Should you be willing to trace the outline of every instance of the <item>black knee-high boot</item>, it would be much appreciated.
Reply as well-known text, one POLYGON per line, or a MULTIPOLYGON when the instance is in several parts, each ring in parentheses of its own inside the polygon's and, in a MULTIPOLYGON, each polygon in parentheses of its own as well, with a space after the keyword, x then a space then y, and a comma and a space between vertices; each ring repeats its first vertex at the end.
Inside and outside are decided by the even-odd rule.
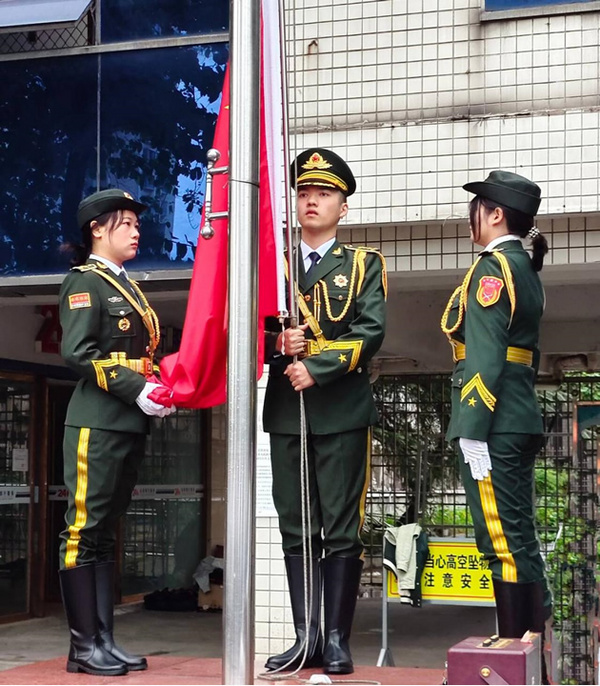
POLYGON ((494 579, 493 583, 495 596, 499 636, 505 638, 520 638, 528 630, 534 630, 534 620, 532 613, 531 597, 535 587, 535 583, 519 583, 505 582, 494 579))
POLYGON ((114 657, 103 648, 100 642, 97 609, 95 565, 90 564, 59 571, 62 596, 70 632, 70 649, 66 668, 68 672, 82 672, 98 676, 116 676, 126 674, 128 670, 124 663, 114 657))
POLYGON ((348 674, 354 671, 352 658, 349 647, 349 641, 359 588, 363 563, 360 558, 327 557, 323 562, 324 594, 325 624, 325 642, 323 652, 323 672, 333 674, 348 674))
POLYGON ((114 623, 114 561, 96 563, 96 579, 97 609, 100 641, 105 650, 118 660, 126 665, 129 671, 139 671, 147 669, 148 665, 146 658, 131 654, 115 644, 113 635, 114 623))
POLYGON ((323 641, 320 622, 321 594, 322 585, 321 581, 320 560, 315 558, 310 561, 312 572, 312 601, 309 621, 306 620, 304 570, 303 557, 295 555, 286 555, 285 560, 293 618, 296 634, 296 640, 293 646, 283 653, 269 658, 264 666, 271 671, 284 667, 287 671, 295 669, 301 664, 305 654, 305 639, 308 643, 308 651, 303 666, 308 667, 322 666, 322 649, 323 641))

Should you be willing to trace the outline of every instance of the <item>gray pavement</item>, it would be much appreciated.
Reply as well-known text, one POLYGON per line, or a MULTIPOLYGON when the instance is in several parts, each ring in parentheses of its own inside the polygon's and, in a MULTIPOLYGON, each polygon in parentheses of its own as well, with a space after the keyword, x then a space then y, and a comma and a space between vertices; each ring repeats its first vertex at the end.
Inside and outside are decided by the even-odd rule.
MULTIPOLYGON (((418 609, 392 602, 389 606, 389 620, 388 642, 395 665, 401 667, 443 668, 448 648, 467 637, 474 635, 489 635, 495 632, 495 616, 493 608, 428 605, 418 609)), ((130 651, 152 656, 195 657, 217 658, 222 656, 222 613, 188 612, 161 612, 144 610, 140 603, 117 608, 115 620, 115 633, 119 642, 130 651)), ((68 648, 67 628, 61 606, 52 606, 47 617, 0 625, 0 671, 15 667, 66 655, 68 648)), ((381 645, 381 599, 362 598, 358 600, 351 642, 354 661, 358 665, 376 665, 381 645)))

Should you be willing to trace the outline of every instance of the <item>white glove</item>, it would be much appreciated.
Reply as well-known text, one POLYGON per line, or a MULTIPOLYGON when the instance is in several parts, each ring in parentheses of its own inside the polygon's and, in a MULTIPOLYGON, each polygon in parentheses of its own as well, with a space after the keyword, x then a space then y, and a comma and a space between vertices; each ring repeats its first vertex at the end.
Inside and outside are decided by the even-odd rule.
POLYGON ((151 416, 164 417, 169 415, 176 411, 175 405, 169 408, 155 402, 148 398, 148 396, 155 388, 159 388, 160 384, 147 382, 135 401, 145 414, 151 416))
POLYGON ((491 461, 487 442, 483 441, 465 438, 459 438, 459 445, 464 457, 465 463, 469 465, 473 479, 478 481, 483 480, 487 477, 492 469, 491 461))

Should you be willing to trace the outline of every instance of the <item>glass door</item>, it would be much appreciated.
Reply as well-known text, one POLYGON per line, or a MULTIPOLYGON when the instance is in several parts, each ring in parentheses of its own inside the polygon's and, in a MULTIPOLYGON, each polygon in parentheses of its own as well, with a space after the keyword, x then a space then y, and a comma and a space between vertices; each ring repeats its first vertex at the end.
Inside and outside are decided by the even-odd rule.
POLYGON ((32 407, 33 381, 25 377, 11 377, 2 375, 0 379, 0 621, 5 621, 9 618, 28 613, 30 608, 29 588, 31 551, 31 499, 30 454, 31 450, 30 435, 32 407))

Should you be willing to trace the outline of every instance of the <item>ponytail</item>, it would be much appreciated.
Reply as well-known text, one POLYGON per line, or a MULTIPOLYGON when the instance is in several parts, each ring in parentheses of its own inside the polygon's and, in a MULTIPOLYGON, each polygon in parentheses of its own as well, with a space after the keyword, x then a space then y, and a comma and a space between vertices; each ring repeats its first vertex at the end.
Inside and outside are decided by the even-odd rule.
POLYGON ((60 253, 73 253, 69 263, 71 267, 79 266, 86 263, 87 260, 92 251, 91 236, 91 229, 89 223, 82 229, 82 243, 77 243, 73 241, 63 243, 60 247, 60 253))
POLYGON ((533 252, 532 257, 532 264, 535 271, 538 272, 542 270, 544 258, 548 251, 548 244, 546 239, 537 227, 533 227, 527 232, 527 237, 531 239, 533 252))

